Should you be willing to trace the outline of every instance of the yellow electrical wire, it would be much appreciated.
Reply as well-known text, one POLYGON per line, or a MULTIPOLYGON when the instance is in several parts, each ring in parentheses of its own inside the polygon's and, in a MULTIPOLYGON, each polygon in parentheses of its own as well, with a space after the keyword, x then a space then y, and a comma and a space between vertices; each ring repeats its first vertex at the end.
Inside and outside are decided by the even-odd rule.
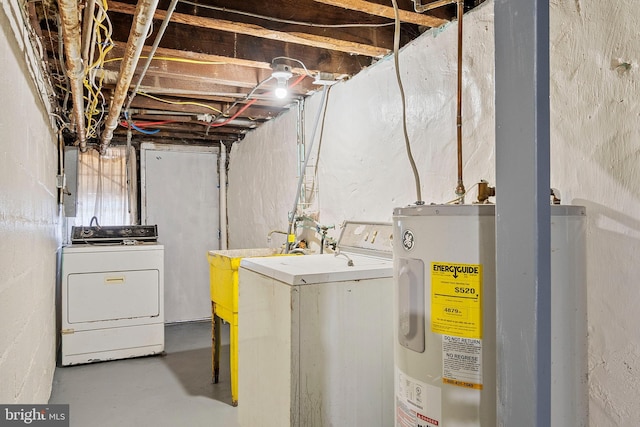
MULTIPOLYGON (((222 112, 214 107, 204 104, 196 102, 188 101, 172 101, 164 99, 142 92, 137 92, 137 95, 141 95, 158 101, 170 104, 177 105, 193 105, 202 107, 207 108, 217 113, 222 114, 222 112)), ((224 117, 228 117, 225 114, 224 117)))
MULTIPOLYGON (((60 90, 70 93, 72 92, 67 88, 59 84, 56 84, 55 87, 60 89, 60 90)), ((83 99, 87 101, 88 103, 89 99, 88 97, 83 95, 83 99)))
MULTIPOLYGON (((186 58, 182 58, 159 56, 154 56, 151 60, 161 60, 172 61, 176 62, 197 64, 204 65, 226 65, 226 62, 216 61, 209 61, 195 60, 186 58)), ((124 59, 123 57, 118 57, 116 58, 111 58, 103 62, 106 63, 113 62, 120 61, 124 59)), ((140 56, 140 59, 148 59, 148 56, 140 56)))
POLYGON ((85 111, 85 116, 87 120, 87 136, 90 138, 98 136, 98 130, 100 122, 95 117, 103 113, 102 109, 97 108, 100 99, 103 85, 104 74, 100 75, 98 82, 96 84, 94 72, 104 66, 104 62, 107 55, 114 45, 111 35, 110 23, 107 16, 108 4, 106 0, 102 0, 99 4, 101 7, 99 18, 92 16, 93 28, 96 38, 98 53, 96 60, 86 69, 82 85, 86 88, 88 97, 87 104, 85 111), (108 27, 103 23, 107 21, 108 27))
MULTIPOLYGON (((87 121, 87 136, 90 138, 97 137, 101 119, 95 118, 103 112, 98 106, 103 86, 104 74, 101 74, 97 83, 95 80, 95 71, 103 68, 106 63, 124 60, 121 58, 114 58, 106 59, 106 57, 115 45, 111 37, 112 33, 109 18, 107 14, 108 8, 108 4, 107 0, 103 0, 98 3, 101 7, 97 17, 92 15, 93 27, 97 49, 97 55, 94 62, 89 65, 85 70, 83 85, 88 95, 83 98, 88 102, 85 109, 85 117, 87 121)), ((151 60, 161 60, 204 65, 223 65, 227 62, 213 61, 207 61, 161 56, 155 56, 151 60)), ((185 102, 173 101, 160 98, 147 94, 138 92, 138 94, 166 103, 176 105, 191 105, 198 106, 209 109, 218 114, 223 114, 223 112, 209 105, 196 102, 184 101, 185 102)), ((142 59, 147 59, 149 56, 141 56, 142 59)))
POLYGON ((93 118, 103 112, 98 108, 98 104, 100 95, 100 91, 102 87, 104 75, 101 75, 98 84, 94 86, 96 86, 97 91, 94 91, 92 86, 88 83, 88 79, 85 79, 84 85, 91 97, 86 108, 85 113, 88 122, 87 125, 88 132, 87 133, 89 138, 98 136, 98 131, 99 121, 93 118))

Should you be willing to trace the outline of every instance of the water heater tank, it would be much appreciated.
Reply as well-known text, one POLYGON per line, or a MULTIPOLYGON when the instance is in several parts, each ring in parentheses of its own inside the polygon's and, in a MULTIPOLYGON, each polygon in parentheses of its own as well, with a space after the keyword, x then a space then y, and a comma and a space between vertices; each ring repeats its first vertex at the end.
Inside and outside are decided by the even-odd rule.
POLYGON ((552 300, 551 387, 551 427, 561 427, 565 426, 588 427, 589 423, 588 413, 587 310, 586 261, 586 209, 581 206, 570 206, 552 205, 551 210, 551 296, 552 300))
MULTIPOLYGON (((431 205, 397 208, 394 212, 394 271, 395 289, 394 312, 396 427, 493 427, 497 425, 496 404, 495 205, 431 205)), ((585 208, 570 206, 552 206, 551 268, 552 276, 552 427, 587 426, 586 347, 585 227, 584 221, 585 208)))

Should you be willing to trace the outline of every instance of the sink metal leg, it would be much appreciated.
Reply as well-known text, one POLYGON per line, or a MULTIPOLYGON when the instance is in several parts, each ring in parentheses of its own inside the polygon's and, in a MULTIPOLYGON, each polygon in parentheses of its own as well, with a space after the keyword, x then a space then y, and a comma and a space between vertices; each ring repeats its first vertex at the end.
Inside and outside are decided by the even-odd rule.
POLYGON ((219 383, 219 372, 220 350, 220 341, 221 321, 220 317, 217 316, 215 308, 215 304, 212 300, 212 379, 213 383, 219 383))

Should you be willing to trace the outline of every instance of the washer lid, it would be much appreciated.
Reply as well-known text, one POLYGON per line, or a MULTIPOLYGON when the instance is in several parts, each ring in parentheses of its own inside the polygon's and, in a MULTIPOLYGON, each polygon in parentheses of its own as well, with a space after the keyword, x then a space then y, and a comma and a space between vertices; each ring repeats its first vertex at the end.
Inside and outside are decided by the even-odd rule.
POLYGON ((393 260, 348 253, 350 254, 336 256, 332 254, 276 257, 254 258, 243 258, 239 267, 267 276, 291 285, 299 285, 382 278, 391 278, 393 274, 393 260), (347 255, 353 262, 354 266, 348 266, 347 255))

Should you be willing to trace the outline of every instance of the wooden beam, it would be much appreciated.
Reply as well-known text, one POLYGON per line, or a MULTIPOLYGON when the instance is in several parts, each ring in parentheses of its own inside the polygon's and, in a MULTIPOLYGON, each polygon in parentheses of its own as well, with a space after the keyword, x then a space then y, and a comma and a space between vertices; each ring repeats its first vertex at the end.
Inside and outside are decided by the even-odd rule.
MULTIPOLYGON (((237 1, 232 4, 227 0, 207 0, 205 5, 201 0, 181 0, 176 8, 176 12, 251 24, 255 24, 269 29, 287 33, 301 33, 312 34, 386 48, 392 51, 394 30, 393 21, 386 18, 359 12, 349 11, 331 6, 317 3, 312 0, 249 0, 237 1), (359 24, 359 26, 339 26, 346 24, 359 24)), ((166 10, 168 6, 168 0, 160 0, 159 9, 166 10)), ((118 0, 127 3, 132 3, 132 0, 118 0)), ((409 41, 403 37, 404 44, 409 41)))
MULTIPOLYGON (((272 71, 268 64, 264 63, 256 64, 260 67, 243 65, 214 60, 207 55, 207 60, 199 60, 187 57, 186 52, 170 49, 159 48, 146 73, 146 77, 163 77, 177 80, 198 81, 204 92, 238 92, 236 88, 247 89, 240 92, 247 93, 259 83, 271 76, 272 71)), ((118 72, 121 61, 112 60, 122 57, 123 48, 119 45, 110 50, 105 69, 118 72)), ((296 93, 306 93, 317 89, 310 78, 302 80, 296 89, 296 93)), ((306 71, 295 66, 291 71, 295 74, 305 75, 306 71)), ((142 57, 148 54, 150 47, 144 47, 142 57)), ((172 80, 165 80, 170 89, 172 80)), ((265 86, 265 89, 273 85, 276 81, 265 86)), ((138 64, 140 69, 143 64, 138 64)))
MULTIPOLYGON (((160 76, 145 76, 138 92, 145 92, 150 94, 169 95, 173 95, 205 99, 209 98, 215 100, 242 99, 251 91, 247 90, 243 91, 245 93, 232 96, 238 92, 227 86, 215 85, 199 80, 188 80, 176 79, 172 77, 160 76)), ((275 82, 262 86, 260 90, 256 91, 256 95, 260 95, 266 97, 270 97, 270 91, 275 89, 275 82)), ((288 91, 294 96, 302 96, 308 93, 304 88, 295 86, 288 91)), ((271 102, 278 102, 274 95, 271 102)), ((317 91, 318 86, 314 87, 317 91)))
MULTIPOLYGON (((236 66, 262 69, 271 71, 269 62, 245 59, 220 55, 169 48, 158 47, 156 53, 156 57, 169 57, 181 60, 196 61, 210 66, 217 65, 228 67, 229 66, 236 66)), ((116 39, 114 48, 107 54, 106 60, 111 60, 122 57, 122 53, 126 44, 126 40, 120 40, 116 39)), ((58 33, 54 31, 49 32, 42 33, 49 38, 57 41, 58 33)), ((297 67, 292 67, 293 74, 304 74, 304 69, 297 67)), ((148 55, 152 46, 143 46, 142 56, 148 55)), ((309 68, 310 72, 316 72, 321 70, 309 68)), ((116 68, 119 68, 119 62, 116 68)))
MULTIPOLYGON (((196 114, 216 114, 216 111, 226 111, 237 99, 207 96, 199 96, 195 98, 190 95, 172 95, 156 96, 147 94, 147 96, 143 95, 136 96, 132 102, 132 108, 139 109, 169 111, 196 114)), ((259 99, 244 111, 243 116, 251 117, 268 120, 275 117, 284 111, 288 110, 291 102, 281 99, 279 104, 274 104, 273 100, 263 100, 259 99)), ((248 102, 245 101, 237 103, 237 108, 239 108, 248 102)))
MULTIPOLYGON (((391 19, 395 19, 395 15, 393 7, 386 6, 377 4, 362 0, 313 0, 319 3, 325 4, 370 14, 391 19)), ((400 21, 430 27, 438 27, 450 21, 447 20, 404 10, 399 10, 399 15, 400 21)))
MULTIPOLYGON (((221 128, 212 128, 207 136, 204 130, 198 132, 180 131, 172 130, 168 131, 162 129, 157 133, 151 136, 143 136, 147 141, 152 137, 155 143, 155 139, 163 138, 177 140, 175 139, 191 140, 208 141, 213 142, 221 140, 224 141, 237 141, 243 139, 246 132, 239 132, 221 128)), ((114 139, 117 135, 122 138, 126 136, 126 129, 119 127, 114 132, 114 139)), ((141 135, 138 134, 134 132, 134 135, 141 135)))
MULTIPOLYGON (((389 53, 389 49, 322 36, 303 33, 282 32, 268 29, 254 24, 240 23, 179 13, 172 13, 171 22, 180 23, 193 26, 215 30, 246 35, 289 43, 297 44, 372 57, 381 57, 389 53)), ((110 2, 109 7, 110 11, 128 14, 135 14, 135 6, 119 2, 110 2)), ((155 19, 164 19, 167 11, 157 10, 154 16, 155 19)))
MULTIPOLYGON (((239 76, 245 76, 253 74, 253 79, 248 79, 246 85, 242 84, 236 85, 242 87, 252 87, 272 72, 269 62, 256 61, 211 54, 159 47, 156 52, 156 57, 167 57, 188 60, 204 62, 221 65, 219 72, 227 74, 228 70, 236 73, 236 79, 240 81, 239 76), (243 72, 242 68, 246 69, 243 72)), ((291 69, 294 74, 302 75, 305 74, 305 69, 293 65, 291 69)), ((143 55, 147 54, 150 50, 149 46, 143 47, 143 55)), ((312 73, 316 73, 320 70, 314 69, 308 69, 312 73)))
MULTIPOLYGON (((310 72, 319 71, 353 75, 372 63, 371 57, 359 55, 353 55, 342 52, 283 42, 275 40, 261 39, 250 36, 196 27, 184 24, 177 23, 168 26, 160 44, 160 48, 168 48, 178 52, 189 52, 185 57, 215 60, 227 63, 269 69, 273 58, 279 56, 286 56, 302 60, 310 72)), ((116 42, 126 40, 130 30, 132 19, 132 15, 112 13, 113 38, 116 42)), ((299 72, 294 69, 294 74, 299 72)))
MULTIPOLYGON (((260 67, 231 64, 226 61, 205 61, 186 58, 183 51, 175 51, 168 49, 167 55, 163 55, 157 52, 146 73, 147 76, 157 75, 170 76, 179 79, 197 79, 207 83, 251 89, 258 83, 271 75, 272 70, 261 65, 260 67)), ((119 45, 110 51, 108 58, 105 64, 105 69, 119 71, 123 48, 119 45)), ((150 49, 146 46, 141 57, 145 59, 140 61, 138 68, 142 68, 150 49)))
MULTIPOLYGON (((216 113, 212 110, 203 106, 183 102, 188 100, 177 98, 161 98, 175 103, 171 104, 142 96, 137 96, 132 102, 131 108, 139 110, 141 114, 152 114, 153 111, 161 111, 187 113, 194 115, 203 114, 214 114, 216 113)), ((281 113, 285 109, 265 108, 254 104, 244 111, 243 116, 251 117, 260 120, 269 120, 281 113)), ((199 104, 204 104, 224 112, 232 103, 211 102, 203 101, 199 104)))
MULTIPOLYGON (((202 122, 193 122, 189 123, 185 122, 173 122, 164 124, 145 127, 149 130, 156 129, 160 129, 167 132, 171 131, 181 133, 191 132, 195 134, 200 134, 207 135, 207 124, 202 122)), ((217 127, 209 127, 208 135, 211 135, 215 130, 219 133, 234 134, 240 134, 255 128, 259 123, 253 125, 248 122, 247 125, 234 125, 230 124, 216 128, 217 127)), ((138 118, 134 118, 134 123, 143 124, 148 120, 139 120, 138 118)), ((121 126, 120 126, 121 129, 127 129, 121 126)))

